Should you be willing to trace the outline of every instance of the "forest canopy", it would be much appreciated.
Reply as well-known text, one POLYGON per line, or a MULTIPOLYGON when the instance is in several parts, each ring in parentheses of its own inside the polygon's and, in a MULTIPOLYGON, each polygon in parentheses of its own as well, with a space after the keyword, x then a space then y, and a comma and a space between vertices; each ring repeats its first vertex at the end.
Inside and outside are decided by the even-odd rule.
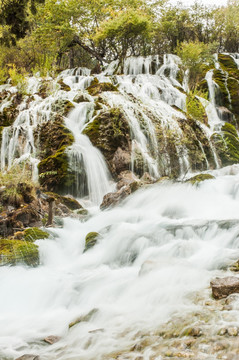
POLYGON ((121 61, 128 56, 133 56, 169 53, 176 53, 184 57, 191 53, 193 46, 205 58, 212 50, 218 52, 239 52, 239 4, 237 0, 229 0, 227 6, 223 7, 204 6, 198 2, 188 8, 179 3, 173 6, 166 0, 157 1, 133 0, 24 0, 0 0, 0 36, 1 48, 0 61, 1 65, 0 74, 0 82, 4 82, 9 75, 9 69, 15 69, 19 73, 49 72, 77 66, 86 66, 93 68, 117 59, 121 61))

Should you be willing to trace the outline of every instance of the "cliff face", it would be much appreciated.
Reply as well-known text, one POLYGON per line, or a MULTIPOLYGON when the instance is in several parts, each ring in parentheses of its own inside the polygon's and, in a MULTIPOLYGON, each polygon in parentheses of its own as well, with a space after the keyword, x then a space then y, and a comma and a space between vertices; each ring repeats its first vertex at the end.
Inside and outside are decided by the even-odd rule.
POLYGON ((197 85, 194 93, 187 91, 187 74, 182 69, 180 58, 172 55, 165 55, 163 59, 157 56, 145 58, 129 58, 125 63, 123 74, 119 74, 117 62, 111 64, 99 75, 90 75, 89 69, 73 69, 64 71, 55 79, 29 78, 26 91, 22 94, 9 84, 0 87, 1 106, 0 113, 1 170, 10 169, 16 161, 30 163, 33 175, 45 190, 71 194, 75 196, 87 196, 92 191, 96 191, 97 174, 102 172, 100 182, 105 184, 99 191, 98 201, 109 189, 110 178, 119 181, 124 171, 131 171, 140 179, 146 172, 154 181, 163 176, 181 178, 193 171, 201 171, 225 166, 239 161, 239 140, 237 131, 239 124, 239 61, 236 55, 219 54, 212 69, 208 69, 204 80, 197 85), (89 159, 89 154, 94 146, 95 152, 89 159), (104 158, 96 152, 97 147, 104 158), (90 175, 95 164, 96 170, 90 175))

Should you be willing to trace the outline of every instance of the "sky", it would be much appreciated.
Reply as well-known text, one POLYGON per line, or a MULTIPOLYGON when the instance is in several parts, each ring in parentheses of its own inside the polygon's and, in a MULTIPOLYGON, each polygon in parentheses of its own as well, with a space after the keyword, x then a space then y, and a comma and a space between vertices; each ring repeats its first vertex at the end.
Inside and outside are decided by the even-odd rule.
MULTIPOLYGON (((218 6, 222 5, 226 5, 227 1, 228 0, 201 0, 200 2, 206 5, 218 5, 218 6)), ((194 0, 180 0, 183 4, 188 5, 190 5, 194 3, 196 1, 194 0)), ((173 4, 175 4, 179 1, 177 0, 171 0, 172 5, 173 4)))

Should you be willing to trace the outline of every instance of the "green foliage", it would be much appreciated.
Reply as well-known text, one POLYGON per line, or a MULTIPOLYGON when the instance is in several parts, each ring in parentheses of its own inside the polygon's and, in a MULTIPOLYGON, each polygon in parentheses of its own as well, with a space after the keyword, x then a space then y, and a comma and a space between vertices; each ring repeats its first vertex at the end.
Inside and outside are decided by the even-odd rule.
POLYGON ((15 65, 11 65, 13 66, 8 70, 9 76, 10 76, 12 85, 17 87, 19 93, 24 94, 26 93, 26 87, 27 83, 26 78, 26 74, 23 74, 17 70, 15 65))
POLYGON ((176 50, 177 54, 182 60, 184 68, 189 70, 189 85, 191 89, 195 89, 197 82, 203 78, 205 74, 207 68, 213 65, 213 54, 215 51, 215 44, 210 45, 210 46, 198 41, 194 42, 184 42, 179 45, 176 50))

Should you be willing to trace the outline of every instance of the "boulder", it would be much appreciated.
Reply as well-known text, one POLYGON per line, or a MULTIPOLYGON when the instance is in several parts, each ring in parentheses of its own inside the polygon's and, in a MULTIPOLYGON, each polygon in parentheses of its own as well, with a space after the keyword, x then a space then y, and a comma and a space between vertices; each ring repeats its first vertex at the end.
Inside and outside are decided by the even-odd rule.
POLYGON ((139 182, 139 180, 137 176, 131 171, 127 170, 128 171, 123 171, 119 174, 118 179, 119 177, 119 182, 117 184, 117 189, 120 190, 123 186, 127 186, 134 182, 139 182))
POLYGON ((47 337, 44 339, 45 342, 51 345, 61 340, 61 337, 53 335, 51 335, 47 337))
POLYGON ((212 280, 210 284, 212 289, 212 294, 215 299, 220 299, 225 298, 229 295, 235 293, 239 293, 239 278, 233 276, 229 276, 229 277, 220 278, 216 278, 213 280, 212 280))
POLYGON ((129 151, 124 150, 123 151, 121 147, 118 147, 118 148, 114 154, 112 161, 113 166, 117 174, 123 171, 125 171, 129 170, 131 162, 131 155, 129 151))
POLYGON ((0 265, 10 265, 25 264, 29 266, 37 266, 39 263, 39 259, 38 246, 30 242, 19 240, 0 239, 0 265))
POLYGON ((92 247, 96 244, 98 239, 100 236, 101 235, 97 232, 91 232, 87 234, 85 240, 85 247, 84 252, 91 248, 92 247))

